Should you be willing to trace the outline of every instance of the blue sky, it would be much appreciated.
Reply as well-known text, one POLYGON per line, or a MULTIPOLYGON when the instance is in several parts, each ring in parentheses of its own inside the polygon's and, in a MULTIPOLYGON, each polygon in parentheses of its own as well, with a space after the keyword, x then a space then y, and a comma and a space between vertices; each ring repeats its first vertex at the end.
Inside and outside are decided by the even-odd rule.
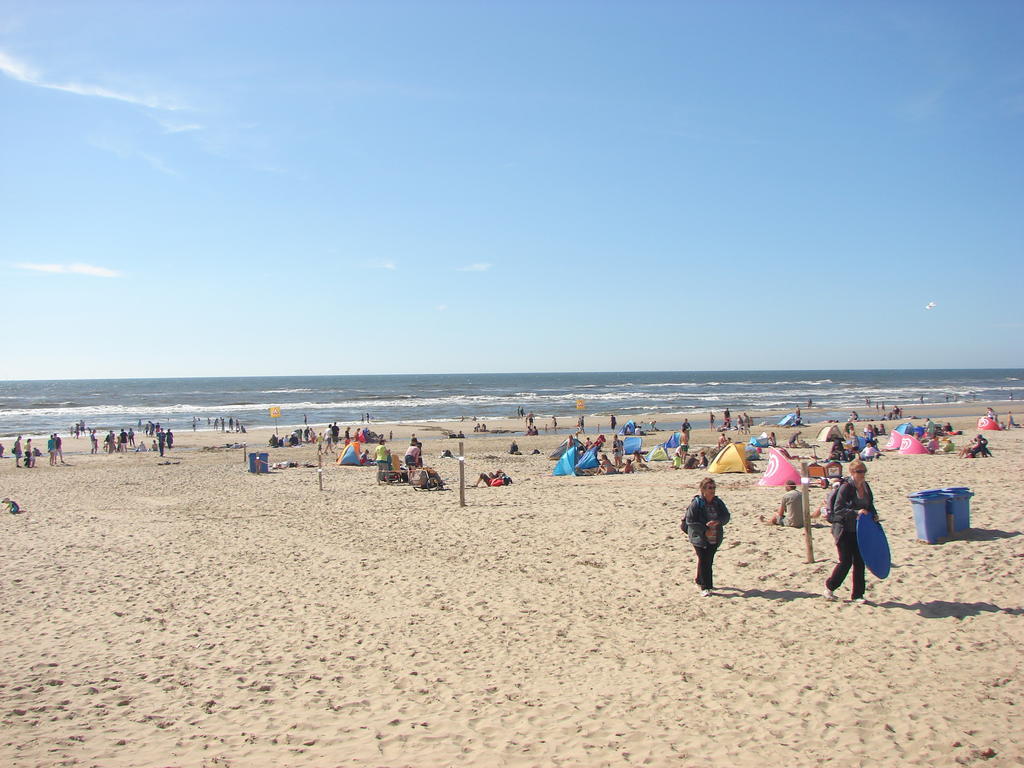
POLYGON ((1024 6, 1021 2, 578 2, 0 3, 0 269, 6 319, 0 379, 358 373, 1020 366, 1024 167, 1024 6))

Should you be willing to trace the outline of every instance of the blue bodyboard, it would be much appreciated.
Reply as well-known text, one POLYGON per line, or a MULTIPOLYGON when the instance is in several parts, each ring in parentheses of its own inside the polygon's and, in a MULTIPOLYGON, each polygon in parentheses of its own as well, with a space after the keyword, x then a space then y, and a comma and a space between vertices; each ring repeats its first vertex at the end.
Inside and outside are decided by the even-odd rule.
POLYGON ((878 579, 885 579, 889 575, 891 566, 891 555, 886 535, 880 524, 870 515, 858 515, 857 522, 857 537, 859 550, 866 566, 878 579))

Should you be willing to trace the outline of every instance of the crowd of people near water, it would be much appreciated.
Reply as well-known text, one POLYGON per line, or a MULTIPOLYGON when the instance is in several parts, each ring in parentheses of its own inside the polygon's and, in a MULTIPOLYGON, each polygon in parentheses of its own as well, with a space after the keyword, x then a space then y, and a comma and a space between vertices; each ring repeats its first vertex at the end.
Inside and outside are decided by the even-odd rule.
MULTIPOLYGON (((812 511, 804 508, 804 499, 794 480, 788 480, 777 508, 759 519, 768 525, 801 529, 813 519, 824 519, 830 524, 837 551, 837 563, 823 586, 824 598, 837 600, 836 592, 852 572, 851 601, 865 602, 865 565, 856 535, 858 517, 865 514, 877 518, 872 491, 866 480, 867 464, 884 456, 877 439, 888 434, 884 421, 903 418, 903 408, 896 405, 885 411, 880 422, 862 422, 857 411, 852 411, 845 423, 834 422, 825 439, 830 451, 821 459, 840 470, 822 483, 830 486, 824 505, 812 511), (845 462, 847 477, 840 474, 845 462)), ((290 447, 315 443, 320 453, 340 453, 355 443, 359 464, 377 467, 379 482, 409 482, 414 472, 437 478, 434 487, 443 488, 443 482, 434 470, 424 466, 423 444, 413 433, 399 460, 388 444, 394 438, 362 428, 342 427, 335 421, 318 430, 305 423, 285 437, 270 436, 270 447, 290 447)), ((732 517, 724 500, 718 496, 714 476, 702 478, 680 524, 696 555, 695 583, 703 596, 714 595, 714 561, 732 517)), ((617 416, 609 416, 611 441, 602 433, 593 438, 584 434, 585 418, 580 415, 574 437, 582 452, 595 451, 597 465, 578 474, 629 474, 650 470, 649 461, 640 449, 627 454, 624 439, 657 432, 655 420, 647 427, 632 420, 619 430, 617 416)), ((91 453, 117 454, 154 451, 162 455, 174 447, 174 431, 158 422, 139 420, 137 428, 108 429, 102 440, 83 421, 72 425, 70 433, 74 438, 88 437, 91 453)), ((730 433, 750 434, 753 423, 746 411, 735 415, 727 407, 719 418, 713 411, 707 415, 710 428, 720 433, 716 444, 691 451, 690 440, 692 425, 684 418, 670 456, 672 470, 703 470, 734 441, 730 433)), ((941 423, 929 419, 914 431, 929 453, 949 453, 956 449, 951 437, 961 435, 949 422, 941 423)), ((11 451, 17 468, 34 468, 42 452, 31 440, 18 436, 11 451)), ((763 432, 756 445, 777 449, 787 458, 798 458, 786 450, 809 447, 796 429, 782 448, 774 430, 763 432)), ((992 455, 987 438, 979 433, 958 451, 961 458, 984 458, 992 455)), ((479 474, 473 487, 497 488, 513 484, 512 478, 501 468, 479 474)), ((45 446, 50 466, 65 465, 63 440, 58 433, 51 433, 45 446)), ((234 417, 207 419, 207 426, 222 431, 246 431, 234 417)), ((983 417, 1006 429, 1018 427, 1011 412, 1003 422, 991 407, 983 417)), ((535 414, 519 409, 517 414, 525 420, 525 436, 538 435, 535 414)), ((802 427, 802 415, 797 407, 791 426, 802 427)), ((515 439, 507 452, 515 457, 522 454, 515 439)), ((489 432, 485 422, 476 423, 473 432, 489 432)), ((4 499, 10 511, 20 513, 17 503, 4 499)), ((369 414, 362 414, 361 423, 370 423, 369 414)), ((875 403, 876 410, 884 408, 884 403, 875 403)), ((0 459, 6 448, 0 442, 0 459)), ((192 418, 194 431, 200 421, 192 418)), ((443 455, 455 458, 449 449, 443 455)))

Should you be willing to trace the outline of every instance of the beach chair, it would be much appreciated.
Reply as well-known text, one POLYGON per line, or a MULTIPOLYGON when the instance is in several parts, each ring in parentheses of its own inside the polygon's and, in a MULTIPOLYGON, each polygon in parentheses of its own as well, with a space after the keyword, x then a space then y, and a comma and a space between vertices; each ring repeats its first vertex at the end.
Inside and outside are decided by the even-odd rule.
POLYGON ((822 478, 826 477, 826 471, 824 466, 816 462, 815 462, 808 465, 807 471, 808 477, 822 478))
POLYGON ((409 482, 409 473, 401 468, 401 457, 392 454, 389 469, 378 468, 377 477, 378 484, 403 484, 409 482))

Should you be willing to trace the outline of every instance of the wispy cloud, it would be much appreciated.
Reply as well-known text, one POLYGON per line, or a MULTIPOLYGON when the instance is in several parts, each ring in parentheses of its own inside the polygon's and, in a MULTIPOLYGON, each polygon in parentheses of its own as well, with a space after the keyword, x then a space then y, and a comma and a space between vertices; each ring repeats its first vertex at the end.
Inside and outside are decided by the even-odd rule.
POLYGON ((375 263, 373 267, 390 271, 397 271, 396 263, 389 261, 375 263))
POLYGON ((449 307, 445 304, 441 304, 436 307, 437 311, 442 312, 446 311, 449 307))
POLYGON ((102 136, 90 138, 89 143, 98 149, 112 153, 123 159, 137 158, 142 160, 155 170, 168 176, 179 177, 178 171, 171 167, 160 157, 149 152, 144 151, 134 146, 132 140, 119 137, 102 136))
POLYGON ((203 125, 196 123, 175 123, 170 121, 160 120, 159 122, 165 134, 173 134, 200 131, 204 129, 203 125))
POLYGON ((455 271, 468 272, 483 272, 489 270, 493 265, 489 263, 474 263, 459 268, 455 271))
POLYGON ((79 274, 97 277, 112 278, 123 277, 121 272, 103 267, 80 263, 66 264, 45 264, 19 263, 14 266, 20 269, 55 274, 79 274))
POLYGON ((130 94, 110 89, 103 86, 76 82, 61 83, 49 81, 27 63, 18 59, 3 51, 0 51, 0 72, 12 79, 32 86, 80 95, 113 100, 154 109, 173 111, 183 107, 164 97, 130 94))
POLYGON ((138 156, 145 160, 153 169, 170 176, 181 176, 178 172, 166 164, 160 157, 143 152, 137 152, 138 156))

